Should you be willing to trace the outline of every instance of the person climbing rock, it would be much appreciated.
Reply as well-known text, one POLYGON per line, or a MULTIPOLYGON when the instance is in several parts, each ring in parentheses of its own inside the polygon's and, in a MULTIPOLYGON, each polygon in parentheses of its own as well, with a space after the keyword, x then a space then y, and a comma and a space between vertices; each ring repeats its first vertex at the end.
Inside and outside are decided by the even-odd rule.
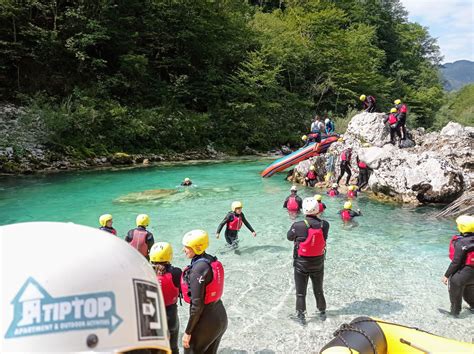
POLYGON ((456 220, 457 228, 461 235, 456 235, 451 238, 449 249, 449 255, 451 262, 441 281, 448 286, 450 302, 451 302, 450 314, 455 317, 458 317, 461 311, 463 297, 470 307, 470 311, 474 314, 474 216, 466 215, 461 215, 456 220))
POLYGON ((388 123, 390 130, 390 144, 395 145, 396 143, 396 136, 398 136, 400 140, 401 136, 400 131, 398 128, 399 121, 396 112, 397 114, 397 109, 395 108, 391 108, 390 113, 386 116, 384 120, 384 124, 388 123))
POLYGON ((286 208, 289 212, 293 212, 295 213, 300 211, 302 207, 302 200, 297 194, 297 188, 296 186, 292 186, 290 190, 290 194, 286 199, 283 205, 283 208, 286 208))
POLYGON ((356 160, 359 171, 358 181, 357 185, 359 189, 360 190, 368 184, 369 176, 369 170, 367 164, 359 159, 359 156, 356 156, 356 160))
POLYGON ((376 108, 376 101, 375 97, 370 95, 368 96, 367 96, 364 94, 363 93, 360 97, 360 101, 361 101, 363 105, 363 109, 367 112, 371 113, 375 112, 376 108))
POLYGON ((192 184, 192 180, 191 182, 190 178, 186 177, 182 183, 181 182, 181 186, 191 186, 192 184))
POLYGON ((228 321, 227 314, 221 299, 224 288, 224 269, 220 261, 215 257, 206 253, 209 243, 208 233, 203 230, 192 230, 184 235, 182 242, 186 257, 191 260, 191 264, 184 269, 181 279, 181 287, 184 301, 190 304, 189 319, 182 340, 184 354, 213 354, 217 353, 220 342, 227 328, 228 321))
POLYGON ((315 199, 318 203, 319 208, 319 212, 320 214, 323 213, 326 208, 326 206, 322 201, 322 195, 318 194, 317 193, 314 197, 315 199))
POLYGON ((346 201, 344 204, 343 209, 338 212, 340 215, 342 220, 346 222, 351 221, 354 217, 361 216, 362 214, 360 210, 354 211, 352 209, 352 202, 350 201, 346 201))
POLYGON ((320 208, 317 201, 314 197, 303 199, 303 211, 305 215, 305 220, 294 222, 287 234, 287 240, 294 242, 293 260, 295 285, 296 291, 296 318, 301 325, 306 325, 306 296, 308 281, 309 277, 312 283, 317 309, 322 320, 326 320, 326 302, 323 290, 324 266, 324 261, 326 250, 326 242, 328 235, 330 226, 328 222, 318 218, 320 208))
POLYGON ((348 187, 351 176, 351 168, 350 170, 351 164, 352 152, 352 148, 349 147, 342 152, 340 156, 340 174, 338 178, 336 183, 339 185, 339 183, 345 172, 347 174, 346 181, 346 187, 347 185, 348 187))
POLYGON ((335 127, 334 123, 331 119, 327 118, 325 120, 325 131, 326 135, 330 135, 334 133, 335 131, 335 127))
POLYGON ((241 228, 243 223, 247 227, 254 237, 256 237, 256 233, 250 224, 245 217, 242 211, 243 205, 240 201, 234 201, 231 205, 231 209, 232 211, 227 214, 223 220, 218 226, 216 234, 216 238, 219 239, 222 228, 226 225, 225 236, 226 242, 233 247, 236 248, 238 247, 238 233, 241 228))
POLYGON ((150 262, 157 275, 157 281, 161 288, 166 309, 167 322, 170 335, 170 343, 172 354, 179 354, 178 344, 179 330, 179 321, 177 305, 178 299, 181 293, 181 288, 180 283, 182 272, 180 268, 171 266, 171 262, 173 257, 173 250, 170 244, 166 242, 158 242, 154 244, 150 250, 150 262))
POLYGON ((114 235, 117 235, 117 231, 113 228, 112 223, 113 225, 113 219, 111 214, 105 214, 100 216, 99 221, 100 226, 99 228, 100 230, 108 232, 114 235))
POLYGON ((139 214, 136 218, 136 223, 137 227, 130 230, 124 240, 129 243, 133 247, 139 251, 143 256, 149 259, 148 254, 150 250, 154 243, 154 239, 153 234, 146 229, 149 226, 150 220, 149 216, 146 214, 139 214))
POLYGON ((352 185, 348 187, 347 197, 350 198, 356 198, 357 196, 357 187, 353 185, 352 185))
POLYGON ((334 197, 340 194, 338 190, 338 185, 337 183, 333 183, 331 188, 327 191, 327 195, 331 197, 334 197))
POLYGON ((313 165, 311 166, 310 166, 309 170, 306 175, 305 178, 305 183, 307 186, 314 187, 317 181, 317 176, 315 170, 315 166, 313 165))
POLYGON ((399 121, 399 123, 398 128, 401 136, 401 140, 406 140, 407 138, 406 122, 408 109, 406 105, 399 99, 394 100, 395 107, 397 110, 397 117, 399 121))

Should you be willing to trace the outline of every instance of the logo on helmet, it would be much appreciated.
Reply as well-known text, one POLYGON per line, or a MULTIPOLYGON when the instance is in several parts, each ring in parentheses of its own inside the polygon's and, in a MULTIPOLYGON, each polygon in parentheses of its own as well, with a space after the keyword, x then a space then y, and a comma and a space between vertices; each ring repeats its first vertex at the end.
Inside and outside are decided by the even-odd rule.
POLYGON ((123 321, 116 313, 115 293, 111 292, 92 293, 61 297, 53 297, 34 279, 30 276, 12 301, 14 317, 4 338, 11 338, 63 332, 90 329, 107 328, 111 334, 123 321))
POLYGON ((134 279, 134 283, 136 304, 136 309, 138 328, 138 339, 141 341, 146 340, 164 338, 164 332, 159 313, 160 309, 160 301, 158 289, 156 284, 145 281, 134 279))

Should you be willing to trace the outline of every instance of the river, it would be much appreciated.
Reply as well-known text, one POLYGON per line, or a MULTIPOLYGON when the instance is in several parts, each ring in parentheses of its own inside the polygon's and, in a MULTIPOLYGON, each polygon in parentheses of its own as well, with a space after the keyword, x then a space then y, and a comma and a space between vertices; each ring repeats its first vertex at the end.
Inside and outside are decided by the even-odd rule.
MULTIPOLYGON (((206 162, 179 164, 166 164, 144 168, 75 172, 19 177, 0 178, 0 225, 28 221, 69 221, 96 227, 99 215, 110 212, 114 217, 114 225, 122 238, 132 226, 138 213, 148 213, 151 218, 151 229, 157 241, 169 241, 175 249, 174 265, 183 267, 187 264, 180 241, 185 232, 198 228, 207 229, 212 238, 208 253, 217 255, 225 266, 226 282, 223 300, 229 316, 229 326, 220 346, 222 353, 312 353, 328 342, 339 325, 363 314, 416 327, 458 340, 471 341, 474 331, 474 320, 464 308, 460 319, 453 319, 439 313, 438 308, 449 309, 448 292, 441 279, 449 262, 447 255, 449 239, 456 231, 454 222, 433 219, 433 215, 438 209, 431 207, 414 208, 372 201, 362 195, 353 204, 363 212, 356 227, 344 227, 337 214, 344 202, 343 198, 322 198, 328 207, 323 216, 330 224, 324 286, 329 318, 324 322, 312 317, 305 329, 288 317, 294 312, 295 300, 292 261, 292 244, 285 238, 292 221, 282 205, 291 187, 282 174, 263 180, 258 174, 268 164, 268 160, 241 160, 228 162, 206 162), (233 200, 242 200, 246 217, 258 233, 256 239, 244 228, 240 233, 241 255, 227 251, 223 237, 219 241, 214 238, 216 227, 228 211, 233 200), (155 189, 165 189, 167 196, 161 198, 130 194, 155 189), (186 177, 191 177, 196 187, 183 190, 177 185, 186 177)), ((309 285, 307 300, 309 316, 316 311, 314 298, 309 285)), ((188 306, 180 308, 181 331, 186 325, 188 306)), ((317 191, 301 187, 299 193, 302 197, 314 195, 317 191)))

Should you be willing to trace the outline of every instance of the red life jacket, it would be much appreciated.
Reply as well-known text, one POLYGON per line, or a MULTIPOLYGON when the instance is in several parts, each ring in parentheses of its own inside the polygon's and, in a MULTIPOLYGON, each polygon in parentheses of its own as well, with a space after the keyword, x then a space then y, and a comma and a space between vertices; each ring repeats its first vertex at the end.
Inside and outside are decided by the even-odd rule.
POLYGON ((407 106, 404 104, 403 103, 399 110, 400 113, 407 113, 407 106))
POLYGON ((397 123, 398 121, 398 119, 392 112, 389 116, 388 123, 391 125, 393 125, 397 123))
POLYGON ((310 170, 307 174, 307 176, 306 177, 311 180, 316 179, 316 175, 314 171, 310 170))
POLYGON ((328 193, 328 195, 332 197, 337 196, 337 191, 334 189, 330 189, 328 193))
POLYGON ((298 211, 300 208, 296 199, 296 196, 290 196, 287 203, 287 210, 292 211, 298 211))
MULTIPOLYGON (((213 278, 211 282, 207 286, 206 284, 204 303, 207 304, 218 301, 221 297, 223 293, 224 287, 224 269, 221 262, 217 260, 213 262, 211 262, 203 257, 196 261, 205 261, 211 266, 213 274, 213 278)), ((181 287, 184 301, 189 304, 191 301, 192 294, 190 294, 189 285, 185 278, 186 273, 191 269, 191 266, 187 266, 184 270, 182 274, 181 281, 181 287)))
POLYGON ((368 168, 367 167, 366 163, 365 163, 361 161, 358 162, 358 167, 362 169, 368 168))
MULTIPOLYGON (((453 260, 455 251, 455 242, 459 239, 463 237, 459 235, 455 235, 451 238, 449 246, 449 257, 451 261, 453 260)), ((466 258, 465 265, 467 265, 474 266, 474 251, 472 251, 467 253, 466 258)))
POLYGON ((352 218, 350 214, 350 210, 348 209, 343 209, 341 213, 341 217, 343 221, 350 221, 352 218))
POLYGON ((323 232, 321 228, 317 229, 311 228, 307 220, 305 218, 304 221, 308 229, 307 237, 304 241, 299 243, 297 252, 299 256, 310 257, 320 256, 324 254, 326 243, 324 239, 323 232))
POLYGON ((322 202, 318 202, 319 209, 319 213, 325 212, 324 211, 324 204, 322 202))
POLYGON ((179 293, 179 288, 178 288, 174 285, 172 277, 172 273, 168 272, 162 275, 157 275, 157 279, 159 284, 160 284, 165 304, 165 306, 176 304, 178 299, 179 293))
POLYGON ((351 153, 346 150, 344 150, 341 154, 341 161, 350 161, 351 159, 351 153))
POLYGON ((347 197, 349 198, 353 198, 357 196, 355 192, 356 191, 349 190, 347 193, 347 197))
POLYGON ((241 215, 237 216, 238 215, 234 213, 233 216, 234 216, 232 221, 228 221, 227 224, 227 229, 232 230, 240 230, 242 226, 242 219, 241 215))
POLYGON ((146 242, 146 240, 148 233, 146 230, 138 229, 134 229, 133 232, 133 236, 130 245, 139 251, 143 256, 147 257, 148 253, 148 246, 146 242))

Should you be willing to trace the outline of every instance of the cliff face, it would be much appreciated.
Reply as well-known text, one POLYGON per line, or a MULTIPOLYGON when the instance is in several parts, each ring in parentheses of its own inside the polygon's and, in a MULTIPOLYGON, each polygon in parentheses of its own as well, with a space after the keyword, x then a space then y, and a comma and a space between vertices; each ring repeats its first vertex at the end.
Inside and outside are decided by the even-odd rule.
MULTIPOLYGON (((362 161, 366 162, 372 171, 369 179, 368 188, 374 195, 400 202, 413 204, 432 203, 451 203, 465 191, 473 188, 474 180, 474 127, 464 127, 456 123, 450 123, 439 132, 426 134, 420 129, 410 132, 415 146, 408 148, 401 149, 388 143, 389 139, 389 129, 383 122, 383 114, 377 113, 362 113, 357 115, 352 119, 344 136, 344 141, 333 144, 324 157, 327 163, 317 162, 321 166, 335 166, 335 176, 339 175, 340 152, 349 147, 353 148, 352 162, 354 183, 358 173, 358 169, 355 159, 357 154, 362 161)), ((303 175, 312 163, 305 162, 296 167, 297 173, 303 175)))

